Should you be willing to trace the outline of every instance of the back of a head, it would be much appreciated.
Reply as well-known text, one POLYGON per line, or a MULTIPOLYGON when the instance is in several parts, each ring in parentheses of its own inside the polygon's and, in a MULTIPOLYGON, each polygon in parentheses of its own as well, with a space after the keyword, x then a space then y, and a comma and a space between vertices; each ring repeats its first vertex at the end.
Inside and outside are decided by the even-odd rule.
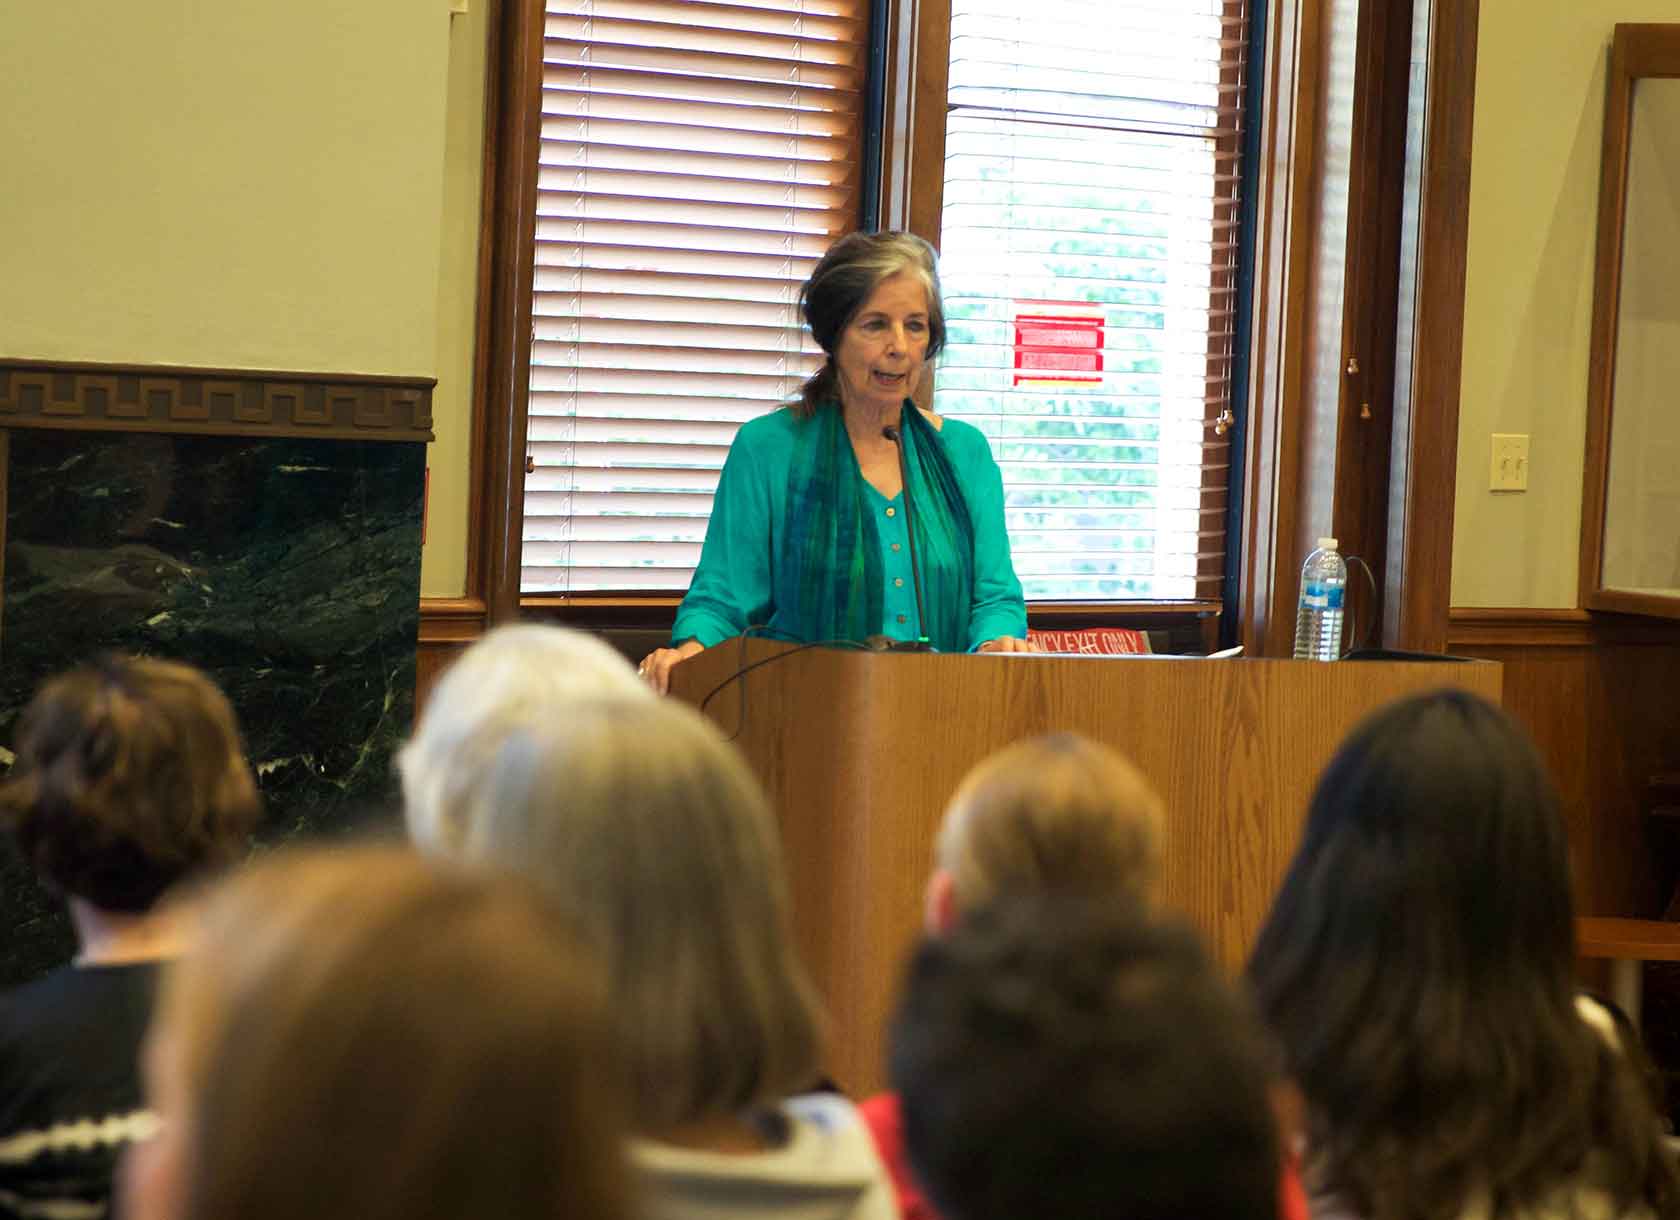
POLYGON ((455 1220, 467 1216, 618 1218, 626 1216, 622 1104, 610 1050, 604 989, 593 965, 562 932, 558 914, 526 886, 435 869, 410 853, 362 848, 264 863, 209 897, 193 947, 166 984, 149 1058, 151 1084, 178 1082, 159 1091, 166 1140, 178 1136, 181 1189, 140 1199, 175 1198, 176 1206, 139 1207, 139 1220, 455 1220))
POLYGON ((566 909, 606 966, 631 1088, 633 1122, 644 1134, 743 1110, 809 1084, 816 1074, 818 1023, 816 995, 792 947, 782 854, 768 802, 738 753, 699 714, 674 701, 633 698, 580 701, 563 720, 511 735, 486 770, 482 819, 469 826, 462 850, 465 858, 529 875, 566 909))
POLYGON ((1532 1206, 1576 1172, 1589 1151, 1606 1153, 1604 1186, 1625 1199, 1668 1188, 1650 1177, 1655 1119, 1627 1067, 1578 1017, 1575 1003, 1574 940, 1566 838, 1556 793, 1527 736, 1500 709, 1464 692, 1445 691, 1401 700, 1359 725, 1327 766, 1313 795, 1301 843, 1252 953, 1248 973, 1258 1004, 1307 1100, 1316 1185, 1369 1217, 1456 1217, 1473 1191, 1489 1191, 1497 1207, 1532 1206))
POLYGON ((112 655, 52 679, 42 686, 23 714, 16 739, 16 764, 0 791, 0 819, 45 885, 109 912, 138 913, 148 910, 169 887, 192 875, 230 863, 242 854, 262 809, 229 702, 208 676, 189 666, 163 660, 112 655))
POLYGON ((605 696, 652 697, 627 660, 600 639, 575 629, 549 625, 516 624, 496 628, 462 652, 432 688, 413 738, 401 750, 398 763, 404 795, 405 815, 412 838, 421 849, 448 855, 459 849, 464 825, 471 820, 480 801, 482 770, 510 731, 566 716, 574 701, 605 696))
POLYGON ((973 909, 1003 895, 1048 894, 1074 898, 1148 898, 1160 869, 1163 808, 1159 796, 1138 769, 1119 752, 1075 734, 1059 733, 1018 743, 989 756, 966 776, 948 807, 937 844, 937 863, 952 876, 958 907, 973 909))
POLYGON ((924 941, 913 960, 891 1032, 890 1071, 902 1108, 906 1146, 916 1173, 947 1220, 1087 1220, 1098 1215, 1150 1220, 1253 1220, 1275 1214, 1279 1157, 1268 1093, 1268 1061, 1265 1043, 1249 1012, 1185 927, 1149 918, 1131 904, 1039 899, 1009 899, 968 915, 950 933, 924 941))

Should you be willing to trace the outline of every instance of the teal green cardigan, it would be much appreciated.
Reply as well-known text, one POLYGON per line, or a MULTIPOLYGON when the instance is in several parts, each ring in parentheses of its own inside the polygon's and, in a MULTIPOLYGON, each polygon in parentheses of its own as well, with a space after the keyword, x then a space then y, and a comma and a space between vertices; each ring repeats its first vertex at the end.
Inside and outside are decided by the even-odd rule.
MULTIPOLYGON (((743 424, 730 450, 719 481, 699 566, 675 620, 672 641, 694 639, 707 648, 759 624, 783 639, 792 634, 777 617, 776 548, 798 544, 787 536, 790 507, 790 478, 796 430, 811 423, 788 407, 743 424)), ((973 582, 966 645, 971 650, 999 636, 1025 637, 1027 625, 1022 589, 1012 566, 1004 520, 1002 476, 984 435, 963 421, 945 419, 938 435, 967 503, 973 527, 973 582)), ((882 570, 886 578, 878 633, 900 639, 916 639, 917 617, 901 495, 889 500, 869 486, 867 494, 880 538, 882 570)), ((946 572, 924 566, 922 577, 929 621, 939 621, 939 609, 959 592, 946 572)))

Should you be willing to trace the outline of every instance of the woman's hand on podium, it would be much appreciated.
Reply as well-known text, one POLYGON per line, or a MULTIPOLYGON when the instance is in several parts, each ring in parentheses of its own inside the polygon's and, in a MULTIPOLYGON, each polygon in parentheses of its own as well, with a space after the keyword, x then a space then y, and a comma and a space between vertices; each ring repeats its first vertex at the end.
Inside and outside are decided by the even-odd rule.
POLYGON ((644 658, 638 667, 637 673, 659 694, 668 693, 670 672, 680 662, 703 651, 703 647, 698 641, 691 639, 682 642, 675 647, 658 649, 644 658))
POLYGON ((984 653, 1017 652, 1035 652, 1040 651, 1031 643, 1025 639, 1010 636, 1006 636, 986 641, 978 646, 977 651, 984 653))

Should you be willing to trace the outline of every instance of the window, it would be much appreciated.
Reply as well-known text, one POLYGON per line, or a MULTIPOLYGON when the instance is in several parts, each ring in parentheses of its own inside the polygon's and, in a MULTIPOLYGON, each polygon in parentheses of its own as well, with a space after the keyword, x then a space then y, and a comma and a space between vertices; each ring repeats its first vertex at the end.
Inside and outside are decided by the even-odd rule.
POLYGON ((1230 403, 1240 111, 1246 19, 1242 4, 1221 0, 1039 0, 1027 9, 1005 0, 953 0, 941 252, 950 345, 936 373, 936 410, 971 422, 987 433, 1002 467, 1013 555, 1029 599, 1162 601, 1218 598, 1223 562, 1227 444, 1213 424, 1230 403))
POLYGON ((863 0, 549 0, 544 41, 543 111, 537 218, 521 586, 523 593, 684 591, 698 558, 719 470, 738 425, 788 399, 822 358, 798 319, 798 289, 831 240, 857 227, 867 24, 863 0))
MULTIPOLYGON (((936 408, 986 431, 1004 470, 1012 547, 1029 599, 1216 602, 1223 568, 1227 443, 1211 425, 1230 404, 1240 116, 1247 21, 1243 0, 1041 0, 1026 13, 999 0, 953 0, 941 247, 951 342, 936 375, 936 408)), ((739 424, 788 399, 821 357, 798 322, 797 289, 828 243, 858 224, 867 28, 866 0, 548 0, 520 590, 526 594, 681 593, 697 561, 722 460, 739 424)))

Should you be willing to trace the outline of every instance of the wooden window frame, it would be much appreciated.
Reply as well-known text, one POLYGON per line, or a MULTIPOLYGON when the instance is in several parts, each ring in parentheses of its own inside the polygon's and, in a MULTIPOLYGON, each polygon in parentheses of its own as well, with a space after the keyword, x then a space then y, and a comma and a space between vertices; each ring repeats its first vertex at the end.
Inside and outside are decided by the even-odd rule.
POLYGON ((1357 294, 1338 311, 1337 345, 1354 335, 1392 349, 1369 387, 1341 383, 1315 395, 1312 379, 1327 336, 1314 335, 1314 262, 1345 257, 1347 250, 1326 250, 1317 226, 1324 171, 1321 146, 1333 0, 1279 0, 1267 6, 1259 200, 1239 603, 1239 637, 1249 655, 1289 656, 1292 648, 1299 566, 1313 544, 1313 512, 1328 512, 1333 531, 1381 532, 1379 581, 1383 647, 1439 654, 1447 645, 1453 526, 1453 503, 1441 491, 1455 486, 1479 0, 1364 0, 1361 17, 1381 8, 1384 20, 1367 20, 1355 55, 1376 92, 1356 108, 1353 186, 1368 200, 1381 200, 1382 167, 1403 135, 1404 204, 1398 232, 1384 238, 1395 261, 1386 279, 1360 279, 1357 294), (1369 445, 1341 425, 1346 412, 1358 410, 1361 387, 1393 405, 1387 444, 1369 445), (1402 282, 1397 241, 1413 251, 1414 275, 1402 282), (1400 64, 1411 88, 1392 88, 1400 64))

